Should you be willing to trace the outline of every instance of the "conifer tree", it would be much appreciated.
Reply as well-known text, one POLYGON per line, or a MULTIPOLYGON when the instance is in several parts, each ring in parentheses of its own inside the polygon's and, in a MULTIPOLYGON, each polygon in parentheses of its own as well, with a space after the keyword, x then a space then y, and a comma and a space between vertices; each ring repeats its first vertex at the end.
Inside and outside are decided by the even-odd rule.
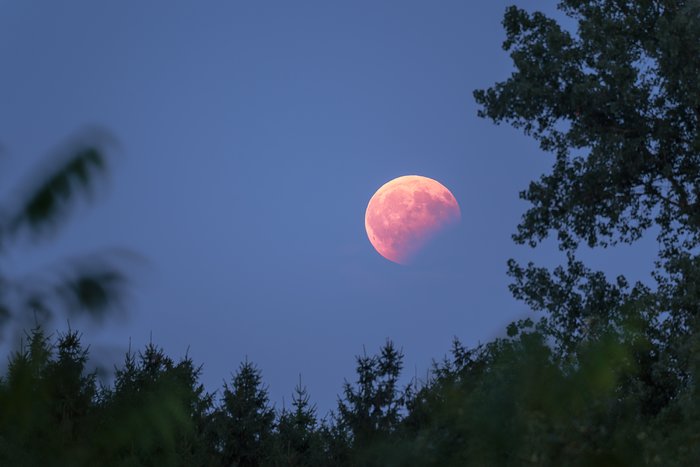
POLYGON ((86 373, 87 349, 83 349, 78 333, 71 331, 58 336, 55 347, 40 327, 36 327, 28 336, 27 344, 11 356, 6 376, 0 382, 0 465, 51 465, 63 463, 81 463, 86 461, 91 429, 94 403, 97 391, 94 373, 86 373))
POLYGON ((102 431, 97 456, 119 459, 126 463, 143 463, 163 465, 210 465, 213 454, 213 444, 209 442, 207 422, 212 402, 212 396, 206 393, 198 379, 202 368, 196 368, 188 356, 176 363, 158 347, 149 342, 144 351, 135 355, 130 351, 126 353, 124 365, 116 371, 114 389, 104 389, 102 401, 103 412, 100 418, 102 431))
POLYGON ((356 357, 357 382, 355 386, 346 381, 343 388, 344 396, 338 403, 338 423, 350 433, 355 446, 362 446, 394 431, 397 427, 400 420, 400 412, 405 402, 403 393, 398 386, 398 380, 403 366, 403 353, 395 347, 391 340, 387 340, 379 355, 370 356, 364 355, 356 357))
POLYGON ((263 384, 260 370, 252 363, 245 360, 233 377, 230 385, 225 382, 221 402, 214 415, 216 426, 216 443, 222 465, 235 465, 243 467, 252 467, 262 465, 266 461, 275 420, 274 410, 269 404, 267 389, 263 384))
POLYGON ((318 465, 319 461, 320 448, 317 430, 316 410, 315 405, 311 404, 309 395, 306 387, 302 385, 301 376, 292 396, 292 409, 288 410, 284 407, 278 419, 275 445, 276 457, 275 464, 293 466, 309 466, 318 465))

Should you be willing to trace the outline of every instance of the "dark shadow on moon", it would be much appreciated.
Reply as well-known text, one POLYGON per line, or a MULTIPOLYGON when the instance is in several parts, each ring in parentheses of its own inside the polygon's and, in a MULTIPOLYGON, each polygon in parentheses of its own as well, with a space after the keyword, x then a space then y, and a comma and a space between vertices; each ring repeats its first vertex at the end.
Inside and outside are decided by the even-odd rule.
POLYGON ((433 233, 420 249, 404 264, 405 267, 433 269, 441 269, 443 268, 453 270, 468 261, 466 254, 465 247, 464 229, 461 221, 447 226, 437 232, 433 233))

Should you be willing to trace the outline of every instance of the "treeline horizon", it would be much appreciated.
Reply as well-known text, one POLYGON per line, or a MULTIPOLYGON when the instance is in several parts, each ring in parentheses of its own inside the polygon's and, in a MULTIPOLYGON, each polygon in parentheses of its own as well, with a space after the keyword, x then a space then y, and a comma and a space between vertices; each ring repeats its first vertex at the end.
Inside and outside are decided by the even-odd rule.
POLYGON ((641 369, 639 358, 650 345, 633 321, 619 332, 610 332, 578 345, 576 362, 558 356, 544 328, 527 319, 508 326, 508 336, 470 349, 454 339, 450 356, 433 362, 429 380, 399 385, 404 354, 388 339, 376 355, 357 355, 355 380, 345 382, 336 408, 322 418, 301 380, 295 387, 290 408, 274 409, 260 368, 246 358, 219 391, 207 392, 199 379, 202 369, 187 354, 176 361, 151 341, 138 351, 128 350, 111 384, 98 383, 97 371, 87 371, 89 352, 76 329, 48 337, 40 325, 27 334, 26 343, 9 355, 7 372, 0 380, 0 465, 180 465, 184 466, 445 465, 641 465, 678 460, 682 466, 695 453, 674 444, 689 431, 673 418, 697 411, 694 389, 683 392, 660 411, 656 391, 638 387, 641 369))

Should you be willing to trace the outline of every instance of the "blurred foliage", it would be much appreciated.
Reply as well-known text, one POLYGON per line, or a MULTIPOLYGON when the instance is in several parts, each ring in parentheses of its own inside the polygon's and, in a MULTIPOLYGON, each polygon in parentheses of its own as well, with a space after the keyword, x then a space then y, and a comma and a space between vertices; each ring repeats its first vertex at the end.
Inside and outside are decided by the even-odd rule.
MULTIPOLYGON (((43 159, 5 201, 0 218, 0 254, 8 255, 21 246, 21 241, 25 239, 35 244, 56 234, 58 229, 70 215, 72 207, 81 200, 92 199, 99 184, 104 181, 109 169, 107 153, 109 148, 115 145, 113 138, 105 131, 97 129, 88 129, 79 133, 43 159)), ((126 277, 116 265, 112 254, 105 252, 65 261, 61 268, 46 268, 42 275, 51 272, 49 280, 33 278, 21 280, 9 276, 8 272, 0 273, 0 332, 9 323, 10 319, 29 315, 40 321, 48 320, 56 311, 85 311, 94 317, 99 318, 119 304, 125 293, 126 277)))
MULTIPOLYGON (((86 368, 88 353, 73 330, 49 339, 38 326, 10 359, 7 373, 0 381, 0 465, 365 466, 692 466, 700 464, 700 262, 697 254, 700 243, 700 3, 696 0, 562 0, 558 8, 576 22, 576 31, 566 29, 549 17, 510 6, 505 13, 506 49, 511 55, 516 71, 505 81, 474 93, 482 116, 521 128, 555 156, 554 167, 520 195, 531 203, 513 240, 535 246, 554 232, 567 261, 553 270, 510 260, 511 292, 540 315, 509 324, 505 337, 469 349, 455 339, 450 355, 434 363, 428 379, 400 387, 403 354, 389 340, 376 355, 356 356, 356 382, 344 382, 336 411, 320 420, 301 381, 294 391, 291 410, 271 407, 260 369, 246 360, 218 395, 206 393, 199 380, 200 371, 187 356, 176 363, 152 343, 136 355, 128 352, 112 386, 101 386, 86 368), (659 251, 651 277, 656 284, 630 283, 621 275, 611 282, 604 273, 590 269, 576 257, 579 244, 600 247, 637 241, 651 227, 658 229, 659 251)), ((23 229, 41 233, 35 218, 51 223, 65 214, 66 201, 85 186, 85 174, 101 170, 89 150, 73 153, 84 162, 64 164, 65 176, 47 176, 3 227, 2 245, 23 229)), ((104 303, 89 280, 71 288, 81 303, 104 303)), ((0 305, 0 320, 12 309, 0 305)), ((8 291, 5 279, 0 277, 0 292, 8 291)), ((113 276, 97 276, 109 283, 113 276)))

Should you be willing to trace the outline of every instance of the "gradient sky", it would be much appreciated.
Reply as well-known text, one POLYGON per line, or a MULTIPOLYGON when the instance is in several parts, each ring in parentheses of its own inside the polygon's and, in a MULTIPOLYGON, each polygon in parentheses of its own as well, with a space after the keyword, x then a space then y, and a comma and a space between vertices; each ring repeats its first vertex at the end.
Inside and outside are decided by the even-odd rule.
MULTIPOLYGON (((550 241, 537 250, 513 245, 510 237, 527 205, 517 193, 551 166, 552 157, 514 129, 477 118, 472 92, 508 77, 513 68, 501 45, 504 35, 500 22, 508 2, 424 1, 317 1, 125 2, 0 0, 0 183, 10 189, 32 165, 62 141, 88 125, 103 125, 120 141, 108 187, 93 206, 79 208, 58 236, 41 245, 24 245, 4 260, 3 270, 19 275, 75 254, 120 246, 143 256, 132 265, 132 288, 126 316, 97 325, 77 324, 96 357, 120 362, 129 342, 138 349, 151 339, 173 357, 188 354, 204 366, 202 379, 210 391, 219 388, 246 357, 259 365, 277 408, 289 399, 300 374, 322 414, 334 406, 344 378, 354 379, 354 354, 376 352, 388 337, 405 350, 406 377, 423 377, 432 359, 444 356, 454 335, 470 346, 500 336, 508 322, 530 315, 526 307, 510 297, 505 271, 508 257, 554 266, 562 257, 550 241), (373 250, 364 231, 364 209, 375 190, 392 178, 409 174, 428 175, 448 187, 460 203, 463 218, 459 228, 432 245, 412 266, 404 267, 387 261, 373 250)), ((592 266, 648 282, 655 244, 652 238, 634 247, 582 253, 592 266)), ((519 1, 517 5, 552 12, 555 2, 519 1)), ((65 320, 53 325, 65 330, 65 320)))

